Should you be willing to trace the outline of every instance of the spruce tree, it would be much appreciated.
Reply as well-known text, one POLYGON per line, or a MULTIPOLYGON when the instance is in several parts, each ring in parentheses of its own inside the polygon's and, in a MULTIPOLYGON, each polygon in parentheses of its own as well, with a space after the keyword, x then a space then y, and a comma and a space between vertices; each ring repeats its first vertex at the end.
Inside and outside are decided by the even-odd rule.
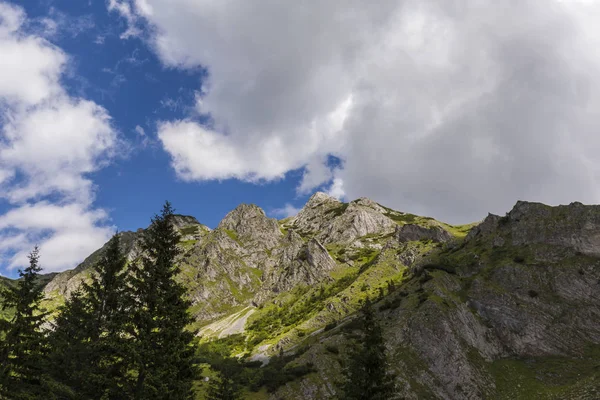
POLYGON ((1 306, 3 310, 14 309, 14 316, 8 321, 3 321, 1 329, 4 338, 0 345, 0 398, 21 399, 32 399, 43 398, 46 391, 44 387, 44 369, 47 348, 46 337, 42 327, 46 314, 39 304, 43 298, 43 288, 39 283, 38 279, 41 268, 39 264, 39 251, 36 246, 29 256, 29 266, 22 271, 19 271, 20 278, 16 285, 8 288, 2 294, 1 306))
POLYGON ((131 265, 131 272, 128 276, 128 285, 131 291, 131 302, 130 309, 131 323, 129 333, 132 337, 131 348, 133 352, 133 358, 130 366, 134 377, 130 398, 141 400, 167 399, 175 400, 192 398, 192 383, 196 375, 192 342, 194 335, 185 328, 193 321, 187 309, 192 304, 184 298, 185 288, 174 279, 180 270, 174 262, 179 252, 179 236, 172 224, 173 209, 168 201, 164 206, 161 214, 154 217, 150 226, 143 234, 141 260, 131 265))
POLYGON ((237 376, 236 373, 235 365, 230 365, 230 363, 225 363, 220 369, 217 377, 210 380, 209 383, 209 387, 206 398, 208 400, 236 400, 240 399, 240 388, 236 381, 237 376))
POLYGON ((371 304, 368 300, 362 311, 363 322, 362 329, 362 340, 358 347, 350 356, 349 364, 344 372, 345 381, 343 382, 340 399, 349 400, 388 400, 396 398, 393 377, 388 373, 384 342, 382 330, 375 317, 371 304))
MULTIPOLYGON (((99 261, 95 264, 90 283, 84 281, 81 286, 70 298, 62 308, 55 322, 54 331, 51 337, 52 349, 51 359, 52 373, 56 380, 73 390, 79 398, 91 399, 112 398, 123 398, 126 372, 126 339, 124 334, 126 320, 126 290, 124 269, 126 261, 120 246, 119 234, 115 234, 109 242, 99 261)), ((65 393, 60 394, 66 397, 65 393)))

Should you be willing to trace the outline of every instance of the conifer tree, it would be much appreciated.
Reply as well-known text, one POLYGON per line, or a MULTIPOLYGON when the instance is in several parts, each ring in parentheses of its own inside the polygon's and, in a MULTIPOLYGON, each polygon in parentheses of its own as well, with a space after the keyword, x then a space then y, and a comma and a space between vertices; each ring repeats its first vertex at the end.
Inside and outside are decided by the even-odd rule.
POLYGON ((209 387, 206 399, 209 400, 237 400, 241 398, 239 393, 240 389, 236 381, 235 366, 226 364, 221 367, 217 377, 210 380, 209 387))
POLYGON ((362 311, 363 316, 362 341, 359 346, 351 355, 349 364, 344 373, 345 380, 342 386, 340 399, 349 400, 390 400, 396 398, 393 377, 388 373, 384 341, 381 327, 375 318, 370 302, 368 300, 362 311))
POLYGON ((47 346, 45 334, 41 327, 46 315, 40 304, 43 297, 43 288, 39 283, 38 279, 41 268, 39 264, 39 251, 36 246, 29 256, 29 266, 22 271, 19 271, 20 278, 16 285, 8 288, 2 294, 1 306, 3 310, 14 309, 14 316, 8 321, 3 321, 1 328, 3 339, 0 345, 0 398, 21 399, 31 399, 44 398, 44 369, 47 346))
POLYGON ((124 269, 126 260, 120 247, 119 234, 112 237, 100 259, 95 265, 90 282, 83 282, 81 286, 71 297, 62 308, 56 320, 51 340, 53 350, 51 356, 52 374, 57 381, 65 385, 75 392, 79 398, 91 399, 112 398, 123 398, 126 372, 126 344, 124 335, 126 320, 126 290, 124 269))
POLYGON ((131 299, 130 311, 131 321, 129 334, 132 338, 133 359, 130 366, 134 376, 130 398, 140 400, 168 399, 175 400, 192 398, 192 382, 196 374, 192 342, 194 335, 185 328, 193 321, 187 310, 191 304, 184 298, 185 288, 174 279, 179 271, 174 261, 179 253, 179 236, 172 224, 173 209, 168 201, 164 206, 160 215, 154 217, 150 226, 144 233, 142 241, 142 253, 140 261, 131 265, 131 272, 128 276, 128 285, 131 291, 131 299))

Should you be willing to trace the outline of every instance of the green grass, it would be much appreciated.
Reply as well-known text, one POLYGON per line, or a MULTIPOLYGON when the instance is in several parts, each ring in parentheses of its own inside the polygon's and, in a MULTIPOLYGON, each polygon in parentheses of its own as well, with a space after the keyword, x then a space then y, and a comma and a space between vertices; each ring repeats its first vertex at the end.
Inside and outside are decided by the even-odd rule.
POLYGON ((197 233, 198 233, 198 226, 192 225, 193 226, 188 226, 181 229, 180 228, 180 233, 182 236, 189 235, 193 235, 197 233))
POLYGON ((334 217, 340 216, 345 212, 349 205, 349 203, 341 203, 343 204, 339 206, 331 209, 326 212, 325 215, 331 215, 334 217))
POLYGON ((533 399, 547 400, 574 398, 587 398, 592 399, 600 397, 600 345, 590 345, 582 357, 574 358, 552 356, 523 359, 503 359, 495 361, 489 365, 489 369, 495 381, 498 399, 524 400, 533 399), (591 390, 596 390, 596 397, 578 397, 580 393, 592 396, 591 390))
POLYGON ((225 229, 222 230, 230 237, 230 238, 238 243, 238 244, 243 245, 238 236, 237 233, 231 230, 225 229))
POLYGON ((456 226, 444 223, 441 223, 441 226, 452 235, 457 239, 461 239, 465 237, 472 228, 478 225, 478 223, 474 223, 462 225, 456 225, 456 226))
POLYGON ((197 243, 197 240, 193 240, 193 239, 191 240, 181 241, 180 244, 185 250, 187 250, 193 247, 194 244, 197 243))

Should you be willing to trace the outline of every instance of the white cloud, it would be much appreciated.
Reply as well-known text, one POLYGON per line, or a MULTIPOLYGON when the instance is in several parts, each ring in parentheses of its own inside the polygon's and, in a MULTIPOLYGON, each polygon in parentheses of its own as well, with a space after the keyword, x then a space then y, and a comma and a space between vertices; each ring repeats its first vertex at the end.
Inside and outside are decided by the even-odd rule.
POLYGON ((58 271, 75 265, 105 242, 113 230, 106 225, 107 217, 104 211, 93 208, 93 183, 87 175, 103 166, 113 153, 117 139, 106 110, 91 101, 69 96, 61 84, 61 76, 68 63, 68 58, 64 52, 43 38, 22 28, 27 20, 22 8, 0 2, 0 93, 0 196, 9 201, 9 209, 0 218, 0 246, 1 262, 11 268, 23 266, 27 262, 26 255, 36 243, 40 245, 45 271, 58 271))
POLYGON ((346 198, 346 194, 344 188, 344 183, 342 179, 340 178, 334 178, 327 192, 328 195, 335 198, 339 200, 342 200, 346 198))
POLYGON ((23 183, 15 185, 7 195, 10 200, 18 202, 56 192, 77 200, 89 203, 91 182, 83 175, 95 171, 100 165, 99 160, 111 149, 116 139, 109 122, 110 119, 105 110, 92 102, 61 97, 53 102, 16 115, 3 128, 4 137, 8 143, 0 148, 0 158, 4 166, 9 166, 24 173, 28 178, 23 183))
POLYGON ((297 208, 292 205, 288 203, 286 203, 284 207, 280 208, 273 209, 270 214, 271 214, 276 217, 286 218, 289 217, 297 215, 301 208, 297 208))
POLYGON ((307 163, 306 167, 305 167, 302 179, 297 189, 300 194, 307 194, 315 188, 320 186, 328 182, 332 179, 333 174, 327 163, 326 157, 315 157, 307 163))
POLYGON ((23 22, 24 15, 21 9, 4 3, 0 3, 0 52, 2 59, 0 66, 0 97, 2 101, 23 106, 31 106, 39 103, 53 96, 62 94, 62 89, 59 84, 60 72, 64 67, 68 57, 62 51, 40 37, 19 35, 18 28, 23 22))
MULTIPOLYGON (((126 39, 139 36, 141 34, 141 30, 137 25, 138 19, 129 3, 117 0, 108 0, 108 10, 116 12, 126 19, 128 27, 128 29, 119 36, 123 39, 126 39)), ((140 1, 140 5, 144 3, 140 1)))
POLYGON ((95 27, 95 23, 93 17, 90 15, 72 16, 62 12, 51 6, 46 16, 28 21, 29 28, 33 27, 40 35, 46 38, 51 38, 66 35, 71 37, 75 37, 95 27))
POLYGON ((191 121, 170 121, 159 124, 159 135, 179 175, 189 180, 238 178, 247 180, 278 179, 290 170, 309 165, 298 191, 305 192, 331 174, 324 171, 327 155, 334 154, 344 161, 330 192, 352 198, 367 196, 398 209, 427 214, 458 223, 480 218, 488 211, 503 213, 519 198, 554 203, 600 201, 600 134, 600 53, 599 2, 522 0, 517 2, 421 0, 272 2, 190 0, 111 0, 134 28, 143 20, 152 26, 150 43, 165 65, 180 68, 206 67, 209 75, 196 104, 199 113, 210 115, 212 124, 203 126, 191 121))
POLYGON ((66 266, 76 265, 98 248, 114 231, 109 227, 96 227, 100 223, 105 222, 107 215, 101 210, 90 210, 79 204, 57 205, 42 201, 31 205, 27 204, 13 209, 0 217, 0 231, 12 229, 22 232, 22 234, 2 236, 0 251, 8 251, 12 252, 9 268, 19 267, 27 264, 27 254, 32 250, 32 244, 40 243, 40 250, 42 265, 46 272, 63 270, 66 266))

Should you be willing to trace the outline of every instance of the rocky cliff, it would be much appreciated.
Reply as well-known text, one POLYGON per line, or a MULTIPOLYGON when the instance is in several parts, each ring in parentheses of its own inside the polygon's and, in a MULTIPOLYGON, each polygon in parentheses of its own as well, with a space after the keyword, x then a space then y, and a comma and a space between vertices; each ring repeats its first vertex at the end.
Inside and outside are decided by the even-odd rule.
MULTIPOLYGON (((366 298, 376 301, 377 315, 384 327, 391 368, 395 373, 402 396, 409 399, 441 398, 446 399, 600 399, 600 207, 576 203, 555 207, 519 201, 505 217, 490 215, 479 224, 452 226, 429 218, 392 210, 363 197, 347 204, 317 192, 296 216, 279 221, 270 218, 256 205, 241 205, 229 213, 213 231, 191 217, 178 216, 172 221, 182 235, 181 280, 186 285, 203 342, 241 333, 244 342, 233 353, 264 361, 281 352, 291 356, 287 368, 310 363, 317 370, 277 388, 271 392, 247 393, 254 398, 289 399, 326 399, 335 396, 335 384, 345 360, 343 349, 352 343, 355 313, 366 298)), ((56 275, 46 286, 47 304, 54 308, 88 275, 101 250, 97 251, 74 270, 56 275)), ((141 232, 123 232, 123 247, 132 263, 140 249, 136 244, 141 232)))

